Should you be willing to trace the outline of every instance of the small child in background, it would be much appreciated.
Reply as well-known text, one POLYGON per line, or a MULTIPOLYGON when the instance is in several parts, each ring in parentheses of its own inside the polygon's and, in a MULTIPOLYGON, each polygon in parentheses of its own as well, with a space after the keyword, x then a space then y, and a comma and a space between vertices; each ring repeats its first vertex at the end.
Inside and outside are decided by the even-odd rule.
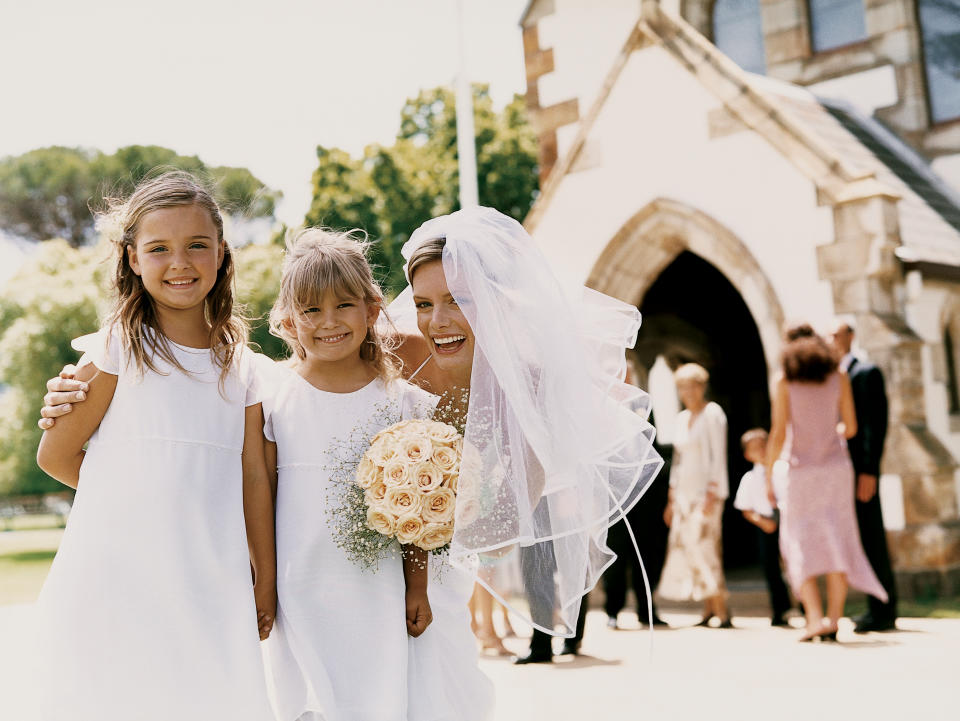
POLYGON ((785 614, 790 608, 790 598, 782 577, 779 546, 778 514, 768 499, 766 487, 766 473, 764 465, 768 435, 767 430, 756 428, 748 431, 740 438, 745 459, 754 464, 752 469, 743 475, 733 506, 742 511, 745 519, 757 527, 762 563, 770 597, 772 613, 771 626, 786 626, 785 614))

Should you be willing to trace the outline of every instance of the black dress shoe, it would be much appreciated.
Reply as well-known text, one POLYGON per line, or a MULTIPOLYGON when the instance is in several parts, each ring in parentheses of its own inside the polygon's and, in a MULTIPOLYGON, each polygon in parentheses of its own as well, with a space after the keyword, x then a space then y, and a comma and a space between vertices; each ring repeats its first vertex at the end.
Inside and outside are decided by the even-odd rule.
POLYGON ((896 630, 895 619, 877 619, 868 614, 857 619, 855 623, 854 633, 861 634, 872 632, 880 632, 896 630))
POLYGON ((559 655, 566 656, 570 655, 575 656, 579 655, 579 644, 569 641, 565 641, 563 645, 562 649, 559 655))
POLYGON ((521 665, 537 663, 551 663, 553 656, 552 652, 547 650, 531 650, 526 654, 513 657, 512 663, 516 665, 521 665))
MULTIPOLYGON (((655 614, 653 617, 652 625, 655 627, 666 627, 669 625, 665 621, 655 614)), ((641 625, 647 626, 651 625, 645 617, 641 617, 637 619, 641 625)))
POLYGON ((771 618, 771 627, 784 627, 789 626, 788 621, 781 615, 776 615, 771 618))
POLYGON ((733 629, 734 626, 730 617, 721 620, 720 624, 719 624, 718 628, 723 629, 733 629))

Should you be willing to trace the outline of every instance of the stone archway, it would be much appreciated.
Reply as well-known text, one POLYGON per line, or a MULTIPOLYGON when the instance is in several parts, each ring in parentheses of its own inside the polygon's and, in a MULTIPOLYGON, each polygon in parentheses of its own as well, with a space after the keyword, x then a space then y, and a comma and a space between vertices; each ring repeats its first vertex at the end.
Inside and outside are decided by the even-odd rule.
POLYGON ((708 215, 686 204, 670 199, 660 198, 651 202, 627 221, 609 242, 597 260, 587 280, 588 286, 640 308, 647 292, 664 270, 685 250, 707 261, 721 272, 741 296, 757 326, 763 347, 769 375, 774 376, 778 362, 784 318, 782 307, 772 285, 744 243, 726 227, 708 215))
MULTIPOLYGON (((735 492, 742 474, 749 468, 740 451, 739 436, 751 427, 768 427, 770 416, 768 379, 775 372, 779 355, 783 312, 772 287, 748 249, 733 233, 706 214, 673 200, 657 199, 633 216, 616 234, 599 257, 588 280, 589 286, 639 307, 645 318, 633 353, 642 378, 660 357, 672 368, 686 362, 698 362, 711 370, 711 397, 723 407, 728 417, 728 463, 731 493, 735 492)), ((724 519, 724 555, 727 568, 749 566, 757 562, 754 532, 730 506, 724 519)))

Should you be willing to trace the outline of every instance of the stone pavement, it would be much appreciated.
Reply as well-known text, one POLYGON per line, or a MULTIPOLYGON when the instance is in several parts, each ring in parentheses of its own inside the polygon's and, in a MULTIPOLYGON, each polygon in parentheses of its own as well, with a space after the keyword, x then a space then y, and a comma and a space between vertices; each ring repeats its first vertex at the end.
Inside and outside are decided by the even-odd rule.
MULTIPOLYGON (((480 665, 495 683, 499 700, 495 721, 723 721, 727 719, 742 721, 854 721, 957 721, 960 717, 960 620, 903 619, 898 632, 855 637, 848 621, 841 628, 839 644, 797 644, 798 630, 771 629, 765 618, 735 617, 736 630, 681 628, 697 622, 697 614, 664 613, 666 620, 679 628, 655 632, 652 641, 645 630, 608 631, 603 612, 590 612, 581 657, 560 660, 551 665, 512 666, 507 659, 484 657, 480 665)), ((30 648, 31 606, 0 606, 0 720, 5 721, 33 721, 36 717, 35 674, 29 670, 23 655, 10 650, 30 648)), ((517 652, 525 646, 523 639, 507 639, 507 644, 517 652)))
MULTIPOLYGON (((687 627, 699 621, 699 614, 661 614, 675 628, 654 632, 652 642, 648 630, 612 631, 605 627, 605 613, 590 611, 581 657, 556 661, 551 665, 512 666, 508 659, 484 657, 480 666, 493 679, 498 693, 496 721, 726 721, 794 721, 854 721, 958 721, 960 713, 960 620, 902 619, 898 633, 854 635, 850 621, 842 621, 838 644, 798 644, 799 630, 770 628, 767 618, 734 617, 733 631, 687 627)), ((523 640, 506 639, 512 650, 523 650, 523 640)))

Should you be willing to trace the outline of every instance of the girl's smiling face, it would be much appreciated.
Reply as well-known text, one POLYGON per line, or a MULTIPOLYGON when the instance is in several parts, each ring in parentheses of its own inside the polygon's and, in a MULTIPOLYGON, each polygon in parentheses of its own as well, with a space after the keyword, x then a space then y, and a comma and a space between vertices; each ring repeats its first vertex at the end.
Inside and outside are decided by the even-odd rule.
POLYGON ((379 306, 367 303, 361 299, 345 296, 327 289, 315 303, 304 307, 289 321, 306 356, 306 360, 325 363, 336 362, 359 357, 360 349, 367 336, 367 331, 379 315, 379 306))
POLYGON ((216 283, 217 274, 224 257, 224 248, 210 214, 197 204, 156 209, 143 216, 133 246, 128 246, 128 262, 134 273, 140 277, 145 289, 161 311, 179 311, 202 310, 205 299, 216 283))
POLYGON ((460 378, 469 377, 472 368, 474 348, 474 334, 461 309, 449 291, 441 260, 427 263, 417 268, 411 282, 419 330, 428 343, 435 362, 439 368, 460 378))

